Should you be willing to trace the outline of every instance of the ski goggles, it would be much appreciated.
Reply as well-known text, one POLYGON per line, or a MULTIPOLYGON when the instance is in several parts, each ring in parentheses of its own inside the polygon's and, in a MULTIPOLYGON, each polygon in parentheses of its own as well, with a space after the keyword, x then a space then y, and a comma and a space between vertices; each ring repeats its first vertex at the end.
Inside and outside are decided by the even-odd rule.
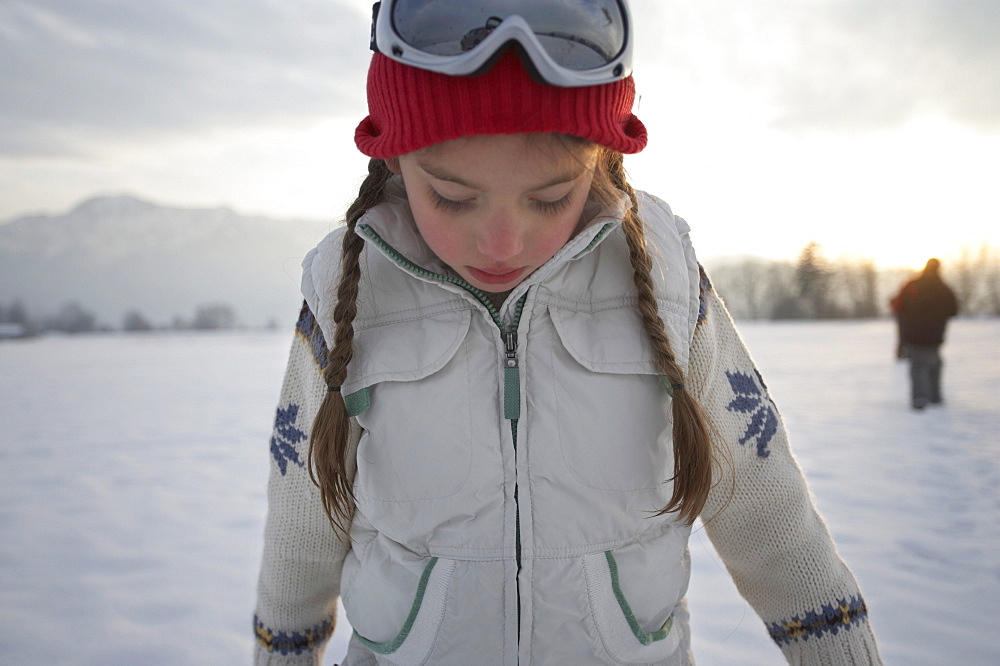
POLYGON ((550 85, 562 87, 578 87, 607 84, 630 76, 632 68, 631 18, 626 0, 383 0, 374 4, 371 45, 373 50, 403 64, 448 75, 472 76, 486 72, 509 47, 517 48, 530 75, 550 85))

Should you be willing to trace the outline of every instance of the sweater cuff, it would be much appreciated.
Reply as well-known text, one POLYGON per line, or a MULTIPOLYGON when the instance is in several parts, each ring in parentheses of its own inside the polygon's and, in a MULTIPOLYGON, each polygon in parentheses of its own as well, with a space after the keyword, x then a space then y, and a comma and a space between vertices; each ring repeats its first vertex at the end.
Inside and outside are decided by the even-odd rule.
POLYGON ((787 641, 778 641, 779 646, 789 664, 805 666, 868 666, 882 663, 868 619, 866 618, 821 636, 805 636, 787 641))
POLYGON ((254 647, 253 662, 254 666, 319 666, 322 661, 323 649, 316 650, 308 653, 283 655, 273 652, 258 644, 254 647))

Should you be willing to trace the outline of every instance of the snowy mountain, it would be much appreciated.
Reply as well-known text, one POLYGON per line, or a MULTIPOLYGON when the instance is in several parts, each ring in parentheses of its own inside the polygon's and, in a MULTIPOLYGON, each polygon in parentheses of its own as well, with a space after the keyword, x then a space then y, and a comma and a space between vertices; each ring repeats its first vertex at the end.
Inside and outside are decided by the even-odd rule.
POLYGON ((335 223, 243 216, 227 208, 196 209, 162 206, 128 196, 90 198, 64 214, 21 217, 0 225, 0 304, 21 300, 33 317, 53 313, 68 301, 78 301, 84 308, 94 311, 102 322, 118 327, 126 311, 135 309, 156 324, 168 324, 176 316, 189 317, 198 305, 218 303, 232 305, 241 324, 257 326, 273 319, 284 323, 294 316, 300 303, 298 288, 301 258, 335 223))

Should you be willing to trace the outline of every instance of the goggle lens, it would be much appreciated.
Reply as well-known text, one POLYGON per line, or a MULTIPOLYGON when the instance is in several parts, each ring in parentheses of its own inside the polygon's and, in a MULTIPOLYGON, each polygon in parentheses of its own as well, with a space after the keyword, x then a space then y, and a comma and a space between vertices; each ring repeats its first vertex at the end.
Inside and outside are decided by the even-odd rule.
POLYGON ((459 0, 397 0, 394 4, 391 18, 396 34, 412 47, 434 55, 453 56, 472 50, 481 42, 507 17, 517 14, 529 24, 540 45, 557 64, 567 69, 581 71, 599 68, 614 60, 624 48, 626 35, 625 14, 618 0, 568 0, 539 2, 530 0, 479 2, 459 0))

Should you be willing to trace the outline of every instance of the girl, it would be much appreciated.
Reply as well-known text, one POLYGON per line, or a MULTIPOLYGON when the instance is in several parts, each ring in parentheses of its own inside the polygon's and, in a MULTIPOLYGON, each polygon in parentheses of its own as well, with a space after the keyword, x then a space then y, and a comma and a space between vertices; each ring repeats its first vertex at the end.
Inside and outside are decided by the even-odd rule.
POLYGON ((376 9, 368 90, 369 116, 357 127, 356 144, 370 159, 369 174, 340 228, 304 259, 303 306, 271 442, 270 506, 255 625, 258 664, 317 664, 334 625, 338 594, 354 631, 344 664, 692 664, 685 598, 689 569, 687 542, 692 523, 699 514, 740 589, 792 664, 880 664, 862 595, 814 508, 773 404, 723 305, 696 261, 686 223, 655 197, 633 190, 625 178, 622 157, 646 146, 645 126, 632 114, 631 25, 625 2, 384 0, 376 9))

